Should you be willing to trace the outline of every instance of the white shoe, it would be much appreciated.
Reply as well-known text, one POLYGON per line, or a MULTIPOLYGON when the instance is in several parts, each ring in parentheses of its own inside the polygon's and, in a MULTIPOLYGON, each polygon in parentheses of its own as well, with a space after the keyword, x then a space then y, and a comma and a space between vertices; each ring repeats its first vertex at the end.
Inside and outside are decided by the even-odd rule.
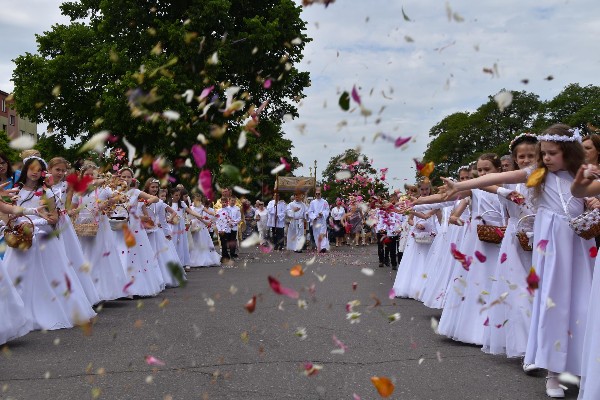
POLYGON ((526 374, 530 374, 536 371, 540 370, 541 369, 534 364, 531 364, 523 363, 523 370, 526 374))
POLYGON ((550 380, 555 380, 558 385, 558 379, 557 375, 552 377, 546 377, 546 393, 548 397, 553 398, 564 398, 565 396, 564 390, 560 387, 554 388, 548 388, 548 384, 550 380))

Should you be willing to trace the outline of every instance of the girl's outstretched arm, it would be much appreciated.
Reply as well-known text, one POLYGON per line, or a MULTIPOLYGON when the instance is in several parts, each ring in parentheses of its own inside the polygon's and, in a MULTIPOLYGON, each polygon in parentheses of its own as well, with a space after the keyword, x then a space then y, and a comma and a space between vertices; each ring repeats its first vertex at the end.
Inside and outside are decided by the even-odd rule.
POLYGON ((579 198, 586 197, 592 197, 600 194, 600 182, 595 180, 597 177, 598 171, 596 167, 591 168, 586 165, 582 165, 579 169, 572 184, 571 189, 572 195, 579 198))
POLYGON ((508 184, 525 183, 527 180, 527 170, 516 170, 514 171, 510 171, 499 173, 492 173, 484 175, 484 176, 461 182, 454 182, 446 178, 442 178, 445 182, 448 188, 447 194, 448 198, 453 198, 458 193, 462 193, 463 191, 508 183, 508 184))

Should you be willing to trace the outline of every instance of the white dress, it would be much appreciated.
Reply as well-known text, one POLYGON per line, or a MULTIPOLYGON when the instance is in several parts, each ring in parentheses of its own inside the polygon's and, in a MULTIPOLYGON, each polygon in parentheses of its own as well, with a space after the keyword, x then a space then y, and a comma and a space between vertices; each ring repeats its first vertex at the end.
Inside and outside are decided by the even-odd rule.
POLYGON ((23 336, 33 329, 33 323, 26 309, 22 300, 9 277, 2 260, 0 260, 0 346, 10 340, 23 336))
MULTIPOLYGON (((179 282, 175 276, 174 271, 183 280, 185 276, 185 272, 172 241, 167 239, 162 228, 162 222, 160 216, 165 214, 165 210, 167 206, 161 199, 159 202, 151 204, 146 207, 147 215, 151 218, 154 223, 154 227, 146 230, 146 234, 154 252, 154 256, 157 262, 164 282, 166 287, 175 287, 179 286, 179 282), (171 268, 175 269, 172 272, 171 268)), ((137 212, 142 213, 142 205, 137 212)))
POLYGON ((101 299, 95 286, 90 272, 92 267, 89 261, 85 257, 79 241, 70 218, 66 213, 67 182, 60 182, 50 189, 54 195, 55 204, 59 212, 59 218, 57 226, 59 233, 58 237, 64 247, 70 266, 74 271, 82 286, 90 304, 94 305, 99 303, 101 299))
MULTIPOLYGON (((449 224, 441 250, 438 254, 439 258, 428 260, 436 266, 437 271, 432 277, 428 279, 422 298, 424 305, 430 308, 441 309, 444 307, 448 289, 452 290, 453 286, 450 283, 453 275, 460 276, 462 268, 452 256, 450 252, 450 247, 452 243, 456 244, 457 248, 461 248, 470 217, 470 209, 468 206, 461 216, 461 220, 466 222, 465 226, 461 226, 449 224)), ((457 201, 455 207, 461 202, 457 201)))
MULTIPOLYGON (((194 217, 192 223, 194 246, 190 253, 190 267, 198 267, 219 266, 221 257, 215 248, 208 227, 201 221, 194 217)), ((203 220, 208 223, 212 223, 213 219, 211 215, 204 211, 204 206, 197 208, 193 206, 193 210, 202 216, 203 220)))
POLYGON ((257 207, 255 217, 256 218, 257 218, 257 229, 261 240, 263 242, 267 239, 268 235, 268 229, 267 225, 268 213, 267 209, 264 206, 261 212, 257 207), (261 218, 259 219, 256 217, 261 218))
POLYGON ((128 281, 123 289, 124 296, 153 296, 161 292, 165 284, 157 261, 145 230, 141 225, 139 217, 136 213, 138 208, 139 189, 131 189, 126 193, 129 199, 127 206, 129 210, 129 215, 121 208, 116 208, 112 216, 119 217, 125 217, 129 216, 128 226, 135 239, 135 246, 128 248, 125 241, 124 232, 121 228, 112 232, 115 237, 116 250, 120 257, 128 281))
MULTIPOLYGON (((587 321, 583 351, 583 355, 580 386, 578 400, 595 400, 600 398, 600 380, 597 378, 600 377, 600 318, 598 308, 600 305, 600 275, 596 272, 593 279, 592 284, 587 321)), ((600 266, 600 257, 596 257, 594 269, 597 271, 600 266)))
MULTIPOLYGON (((516 236, 519 220, 529 215, 535 214, 535 209, 531 202, 532 190, 526 188, 525 184, 507 185, 509 189, 519 192, 528 200, 521 206, 503 197, 499 196, 501 202, 506 209, 509 218, 504 238, 501 244, 498 258, 490 292, 489 301, 498 303, 486 310, 489 318, 488 325, 484 327, 484 341, 482 350, 487 353, 494 354, 505 354, 509 357, 522 357, 525 353, 531 318, 532 296, 528 294, 526 281, 532 262, 532 252, 527 252, 522 249, 516 236)), ((528 218, 524 218, 523 223, 529 220, 533 221, 528 218)))
POLYGON ((427 295, 427 292, 431 290, 434 282, 436 281, 439 274, 443 272, 440 268, 444 259, 448 257, 449 253, 448 248, 448 242, 451 233, 450 226, 448 222, 452 212, 453 206, 441 208, 442 218, 441 222, 438 226, 437 233, 431 245, 430 250, 424 263, 424 268, 421 279, 413 283, 419 286, 412 289, 417 295, 415 299, 423 302, 427 295))
POLYGON ((190 265, 190 257, 188 235, 185 224, 185 209, 187 206, 184 202, 180 202, 183 206, 181 207, 176 203, 172 203, 171 208, 176 211, 176 212, 179 217, 179 223, 175 225, 171 225, 172 233, 172 237, 177 253, 182 264, 184 266, 190 265))
POLYGON ((286 246, 287 250, 301 251, 304 245, 305 240, 304 229, 304 223, 306 215, 306 205, 297 201, 290 202, 287 207, 287 216, 290 220, 287 232, 287 244, 286 246), (298 207, 299 211, 293 211, 298 207))
MULTIPOLYGON (((27 250, 23 251, 12 248, 8 248, 5 255, 4 262, 9 276, 17 290, 33 323, 33 329, 51 330, 65 328, 70 328, 76 325, 86 323, 96 315, 89 302, 73 269, 69 267, 69 263, 62 244, 53 232, 54 228, 48 224, 46 220, 39 217, 31 217, 35 226, 32 246, 27 250)), ((21 188, 17 205, 30 208, 36 208, 40 206, 41 195, 21 188)), ((20 217, 18 222, 30 222, 24 217, 20 217)), ((46 195, 51 198, 52 193, 47 190, 46 195)))
POLYGON ((594 240, 585 240, 575 234, 568 224, 569 218, 575 217, 583 212, 584 208, 583 200, 571 197, 570 188, 573 179, 567 171, 558 171, 557 174, 548 171, 538 205, 538 209, 534 225, 534 241, 533 264, 539 277, 539 288, 535 292, 525 362, 558 373, 569 372, 575 375, 581 375, 584 336, 588 314, 592 277, 593 261, 589 254, 589 249, 595 246, 594 240), (548 240, 545 251, 537 251, 536 247, 540 240, 548 240))
MULTIPOLYGON (((394 282, 393 289, 396 297, 402 297, 415 298, 417 295, 416 291, 418 281, 423 279, 422 276, 424 269, 424 264, 428 253, 431 247, 431 243, 427 244, 417 243, 414 238, 413 233, 418 232, 436 232, 436 217, 433 216, 427 219, 422 219, 415 216, 413 219, 414 224, 410 232, 404 252, 403 257, 398 267, 398 271, 394 282), (418 224, 423 225, 425 229, 421 231, 416 228, 418 224)), ((420 211, 420 206, 416 206, 414 211, 420 211)))
POLYGON ((90 263, 91 269, 90 274, 101 301, 114 300, 126 296, 123 289, 128 281, 116 247, 114 235, 113 236, 107 216, 98 211, 98 202, 107 200, 112 196, 109 188, 99 187, 90 193, 83 196, 73 196, 74 206, 80 210, 77 217, 77 223, 98 223, 98 230, 95 237, 79 237, 79 241, 85 259, 90 263))
POLYGON ((457 262, 456 268, 462 268, 461 277, 450 284, 454 286, 453 290, 447 289, 448 296, 446 304, 440 320, 438 332, 460 342, 481 345, 483 344, 483 335, 488 313, 482 311, 483 307, 490 302, 489 293, 491 286, 491 278, 496 269, 500 245, 483 242, 478 239, 476 226, 484 222, 490 225, 501 226, 505 225, 504 214, 497 195, 477 189, 472 189, 472 198, 473 219, 465 237, 462 248, 458 250, 474 259, 467 273, 457 262), (476 256, 477 252, 487 258, 481 262, 476 256))

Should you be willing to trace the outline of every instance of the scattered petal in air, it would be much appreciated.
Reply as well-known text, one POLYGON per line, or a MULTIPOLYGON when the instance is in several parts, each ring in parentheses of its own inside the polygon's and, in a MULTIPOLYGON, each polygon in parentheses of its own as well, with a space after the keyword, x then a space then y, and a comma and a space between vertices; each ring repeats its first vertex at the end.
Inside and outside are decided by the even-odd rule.
POLYGON ((305 362, 303 366, 303 374, 306 376, 312 376, 316 375, 319 371, 323 369, 323 365, 314 364, 309 362, 305 362))
POLYGON ((208 64, 215 65, 219 63, 218 54, 217 52, 214 52, 211 56, 207 61, 208 64))
POLYGON ((431 321, 431 327, 433 331, 437 334, 438 332, 439 321, 436 318, 432 317, 430 323, 431 321))
POLYGON ((352 290, 355 291, 357 289, 358 283, 359 282, 353 282, 352 285, 352 290))
POLYGON ((401 316, 400 313, 393 313, 395 314, 388 315, 387 318, 389 323, 393 323, 399 320, 400 320, 401 316))
POLYGON ((213 201, 214 195, 212 185, 212 179, 211 174, 209 170, 204 170, 199 173, 198 185, 200 189, 209 200, 213 201))
POLYGON ((164 118, 171 121, 178 120, 180 117, 180 113, 176 111, 170 110, 164 110, 162 114, 164 118))
POLYGON ((306 328, 302 327, 298 327, 295 333, 296 336, 300 338, 300 340, 305 340, 307 337, 307 333, 306 328))
POLYGON ((556 306, 555 302, 549 297, 547 297, 546 302, 546 309, 548 309, 552 308, 556 306))
POLYGON ((68 175, 65 180, 70 188, 76 193, 84 193, 87 191, 89 186, 94 180, 91 176, 86 176, 80 177, 78 173, 73 173, 68 175))
POLYGON ((164 362, 159 359, 155 357, 150 355, 146 355, 145 358, 145 360, 148 365, 157 366, 164 366, 165 364, 164 362))
POLYGON ((348 92, 346 91, 344 91, 341 95, 338 102, 343 111, 348 111, 350 107, 350 96, 348 92))
POLYGON ((80 152, 84 152, 87 151, 92 150, 98 153, 103 153, 105 148, 106 143, 110 136, 110 131, 102 131, 95 134, 81 147, 80 152))
POLYGON ((240 247, 245 248, 253 247, 254 246, 262 242, 258 233, 254 232, 249 237, 245 239, 240 243, 240 247))
POLYGON ((245 130, 241 130, 238 140, 238 141, 237 145, 238 149, 242 149, 246 146, 247 140, 247 134, 245 130))
POLYGON ((361 273, 362 273, 367 276, 373 276, 374 274, 374 270, 371 268, 366 268, 366 267, 361 269, 361 273))
POLYGON ((540 240, 537 244, 536 248, 539 252, 544 253, 545 253, 549 240, 547 240, 543 239, 545 240, 540 240))
POLYGON ((352 177, 352 173, 348 170, 344 169, 337 172, 336 171, 335 178, 337 180, 346 180, 351 178, 352 177))
POLYGON ((267 245, 264 245, 260 244, 259 247, 260 251, 265 254, 271 253, 272 252, 274 248, 273 247, 269 242, 267 245))
POLYGON ((485 327, 489 326, 489 317, 487 317, 483 324, 483 326, 487 326, 485 327))
POLYGON ((472 258, 471 256, 467 256, 459 251, 458 251, 457 247, 455 243, 451 243, 451 253, 454 258, 461 263, 462 267, 466 270, 469 271, 470 266, 472 262, 472 258))
POLYGON ((494 100, 495 100, 498 106, 499 111, 502 112, 512 103, 513 98, 513 94, 509 91, 505 91, 503 90, 494 96, 494 100))
POLYGON ((206 151, 204 147, 200 145, 196 144, 194 144, 191 149, 191 152, 197 167, 199 168, 203 168, 206 163, 206 151))
POLYGON ((286 165, 285 164, 281 164, 276 167, 272 169, 270 173, 273 175, 275 175, 279 173, 285 169, 286 167, 286 165))
POLYGON ((189 104, 193 98, 194 94, 194 91, 191 89, 187 89, 182 95, 182 96, 185 100, 186 104, 189 104))
POLYGON ((236 185, 237 186, 233 186, 233 189, 234 191, 243 195, 250 193, 250 191, 246 189, 236 185))
POLYGON ((395 140, 394 145, 397 148, 402 146, 410 141, 412 137, 410 136, 408 137, 399 137, 395 140))
POLYGON ((598 254, 598 250, 595 246, 591 246, 589 250, 589 254, 591 258, 596 258, 598 254))
POLYGON ((339 348, 331 351, 332 354, 344 354, 348 347, 342 342, 334 335, 332 336, 334 344, 339 348))
POLYGON ((389 292, 388 294, 388 298, 390 299, 394 299, 395 297, 395 291, 393 287, 392 287, 389 292))
POLYGON ((283 295, 292 298, 296 299, 300 298, 298 292, 290 288, 285 288, 287 287, 282 286, 278 280, 271 276, 268 276, 269 285, 274 292, 280 295, 283 295))
POLYGON ((9 146, 14 149, 19 150, 23 150, 30 149, 34 147, 36 143, 33 138, 27 135, 28 136, 21 136, 15 139, 10 141, 9 146))
POLYGON ((407 15, 404 10, 403 7, 401 9, 403 17, 404 20, 408 22, 411 22, 411 20, 407 15))
POLYGON ((501 257, 500 258, 500 262, 503 263, 507 260, 507 255, 506 253, 502 253, 501 257))
POLYGON ((373 376, 375 377, 371 377, 371 381, 377 390, 380 396, 384 398, 391 396, 394 391, 395 387, 389 378, 385 377, 379 377, 373 376))
POLYGON ((308 266, 309 266, 315 263, 316 259, 316 256, 313 256, 311 259, 307 260, 305 264, 308 266))
POLYGON ((304 273, 304 271, 301 265, 298 264, 298 265, 293 266, 290 270, 290 275, 296 277, 302 276, 304 273))
POLYGON ((209 95, 214 88, 214 85, 211 86, 206 88, 202 90, 202 91, 198 99, 199 103, 201 101, 209 95))
POLYGON ((531 173, 527 180, 526 185, 528 187, 532 187, 539 186, 543 180, 546 174, 547 170, 544 166, 543 168, 538 168, 531 173))
POLYGON ((576 386, 574 385, 579 386, 580 382, 580 378, 579 377, 567 372, 563 372, 565 373, 560 373, 558 378, 560 382, 571 385, 576 386))
POLYGON ((244 306, 245 309, 251 314, 253 313, 256 308, 256 296, 252 296, 252 297, 244 306))
POLYGON ((353 86, 351 94, 352 98, 357 104, 361 105, 361 99, 355 86, 353 86))
POLYGON ((136 156, 136 147, 131 144, 124 136, 122 139, 122 140, 126 147, 127 147, 128 153, 127 157, 129 161, 129 165, 131 165, 136 156))
POLYGON ((135 246, 136 244, 136 240, 134 235, 131 231, 126 223, 125 222, 122 226, 123 234, 125 243, 127 247, 127 248, 131 248, 135 246))
POLYGON ((291 170, 291 165, 284 157, 280 157, 280 161, 282 165, 285 165, 285 169, 289 171, 291 170))
POLYGON ((350 320, 351 325, 352 324, 361 322, 360 321, 360 317, 362 314, 358 312, 351 312, 346 314, 346 319, 350 320))
POLYGON ((320 283, 321 281, 321 283, 325 280, 327 276, 326 274, 322 275, 322 276, 318 274, 313 271, 313 273, 318 279, 320 283))
POLYGON ((484 263, 487 259, 487 258, 484 254, 479 251, 475 251, 475 256, 478 260, 479 262, 484 263))
POLYGON ((539 277, 536 273, 535 268, 532 266, 530 269, 529 275, 527 276, 526 281, 528 285, 527 289, 531 296, 534 292, 537 288, 538 290, 539 282, 539 277))
POLYGON ((263 84, 263 88, 268 89, 270 89, 272 85, 272 81, 271 79, 267 79, 263 84))

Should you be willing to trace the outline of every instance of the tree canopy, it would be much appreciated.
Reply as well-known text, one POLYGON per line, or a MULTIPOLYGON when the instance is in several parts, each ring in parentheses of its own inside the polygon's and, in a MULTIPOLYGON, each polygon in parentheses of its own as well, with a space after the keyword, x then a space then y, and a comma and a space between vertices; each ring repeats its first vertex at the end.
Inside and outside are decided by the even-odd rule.
MULTIPOLYGON (((255 174, 260 174, 271 188, 274 178, 267 173, 284 158, 295 168, 299 161, 291 156, 292 143, 284 138, 281 126, 284 115, 297 116, 296 104, 304 97, 303 89, 309 85, 309 73, 297 71, 296 65, 301 59, 305 43, 311 40, 305 34, 305 23, 300 17, 301 8, 291 0, 183 0, 168 2, 128 0, 81 0, 62 3, 61 12, 72 20, 68 25, 54 25, 50 31, 37 36, 38 54, 27 53, 17 58, 13 76, 16 106, 19 113, 38 122, 46 121, 58 137, 85 140, 98 131, 108 130, 118 139, 112 146, 122 146, 124 138, 136 147, 139 155, 163 156, 178 166, 177 178, 186 182, 194 182, 198 169, 185 163, 192 145, 202 142, 207 151, 207 170, 218 171, 222 165, 247 166, 241 170, 240 183, 255 192, 262 190, 255 174), (265 109, 258 116, 256 112, 261 103, 265 109)), ((217 182, 227 185, 237 183, 238 177, 218 175, 217 182)))
POLYGON ((508 154, 508 144, 518 134, 526 131, 538 133, 553 123, 565 123, 571 126, 587 129, 600 123, 600 87, 590 85, 583 87, 572 83, 551 100, 544 102, 534 93, 512 91, 513 101, 504 111, 500 111, 492 95, 488 97, 488 101, 473 112, 458 112, 447 116, 430 129, 429 133, 432 138, 424 155, 424 161, 432 161, 437 165, 431 179, 437 182, 440 176, 453 176, 459 167, 473 161, 482 153, 491 152, 501 155, 508 154))

